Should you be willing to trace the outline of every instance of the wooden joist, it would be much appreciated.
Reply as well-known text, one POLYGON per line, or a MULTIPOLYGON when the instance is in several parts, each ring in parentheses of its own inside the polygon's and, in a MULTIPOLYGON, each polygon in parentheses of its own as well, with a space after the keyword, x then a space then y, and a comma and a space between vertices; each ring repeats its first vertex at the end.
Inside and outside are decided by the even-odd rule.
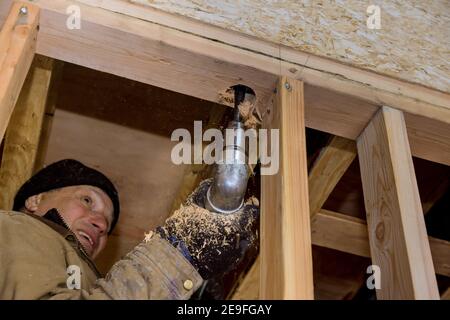
POLYGON ((447 288, 441 296, 441 300, 450 300, 450 287, 448 288, 447 288))
POLYGON ((278 84, 274 103, 263 123, 263 127, 269 129, 279 129, 279 141, 270 141, 270 144, 280 143, 279 170, 276 175, 261 175, 261 241, 260 298, 265 299, 313 299, 313 275, 308 190, 308 179, 306 153, 306 145, 304 119, 304 98, 303 83, 286 77, 281 77, 278 84))
POLYGON ((356 156, 356 146, 354 141, 342 137, 334 136, 328 145, 323 149, 313 165, 308 177, 309 183, 309 193, 310 213, 312 218, 319 211, 356 156))
POLYGON ((382 107, 359 137, 357 141, 368 227, 371 253, 373 264, 379 266, 381 273, 381 289, 377 289, 377 298, 382 299, 439 299, 436 279, 415 175, 403 113, 398 110, 387 107, 382 107))
POLYGON ((35 53, 37 32, 39 19, 39 8, 33 5, 17 2, 10 8, 9 14, 2 27, 0 34, 0 141, 3 139, 9 120, 30 67, 35 53))
POLYGON ((233 300, 258 300, 260 297, 260 256, 258 256, 240 284, 236 290, 233 294, 231 298, 233 300))
MULTIPOLYGON (((439 110, 440 107, 450 108, 449 95, 441 92, 373 73, 310 54, 245 35, 181 16, 134 4, 129 1, 113 0, 106 1, 98 0, 78 0, 78 2, 84 3, 91 7, 102 8, 163 26, 169 29, 176 29, 188 34, 196 35, 198 38, 214 40, 230 48, 221 57, 229 62, 238 63, 271 73, 301 79, 305 82, 322 87, 326 87, 339 92, 351 93, 360 98, 379 104, 391 105, 405 111, 409 110, 413 113, 421 115, 428 112, 445 113, 445 110, 439 110), (433 111, 428 110, 432 103, 437 108, 433 111), (232 55, 231 51, 236 52, 242 50, 241 54, 232 55), (424 106, 423 102, 429 102, 428 106, 424 106)), ((215 50, 209 50, 208 55, 216 54, 215 50)), ((179 46, 186 45, 179 42, 179 46)))
MULTIPOLYGON (((322 209, 312 220, 312 244, 325 247, 365 257, 370 257, 370 250, 367 225, 364 220, 339 213, 322 209)), ((432 237, 428 237, 435 271, 438 274, 450 277, 450 242, 432 237)))
MULTIPOLYGON (((312 219, 311 224, 311 236, 312 244, 364 257, 371 258, 367 225, 364 220, 328 210, 321 209, 312 219)), ((450 277, 450 242, 432 237, 428 237, 435 271, 438 274, 445 276, 450 277)), ((240 299, 250 299, 255 296, 255 292, 259 292, 259 288, 254 285, 259 286, 259 282, 255 280, 255 270, 259 270, 259 266, 254 265, 245 277, 233 298, 240 299)), ((254 264, 258 264, 261 260, 257 259, 254 264)))
POLYGON ((52 73, 53 59, 40 56, 36 56, 26 79, 11 117, 5 136, 5 143, 0 170, 0 208, 8 210, 12 209, 13 199, 19 187, 33 174, 34 170, 46 102, 47 94, 52 73))

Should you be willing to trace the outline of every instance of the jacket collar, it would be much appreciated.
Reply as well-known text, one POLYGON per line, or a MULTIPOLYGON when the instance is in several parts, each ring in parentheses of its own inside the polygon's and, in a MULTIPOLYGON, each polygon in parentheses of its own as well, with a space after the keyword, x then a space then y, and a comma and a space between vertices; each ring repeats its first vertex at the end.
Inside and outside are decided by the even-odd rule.
POLYGON ((70 244, 77 252, 80 257, 88 263, 92 270, 96 273, 97 277, 101 277, 101 273, 99 272, 91 258, 87 254, 81 243, 78 240, 75 234, 74 234, 56 209, 49 210, 43 217, 28 213, 24 213, 38 220, 45 224, 57 232, 67 240, 70 244))

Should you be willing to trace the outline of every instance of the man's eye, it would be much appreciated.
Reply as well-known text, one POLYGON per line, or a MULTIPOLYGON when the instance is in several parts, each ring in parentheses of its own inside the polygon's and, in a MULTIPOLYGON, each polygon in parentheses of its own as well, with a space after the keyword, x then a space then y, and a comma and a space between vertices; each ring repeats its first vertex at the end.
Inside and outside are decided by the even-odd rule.
POLYGON ((88 196, 83 196, 82 199, 82 201, 89 205, 93 204, 92 203, 92 199, 88 196))

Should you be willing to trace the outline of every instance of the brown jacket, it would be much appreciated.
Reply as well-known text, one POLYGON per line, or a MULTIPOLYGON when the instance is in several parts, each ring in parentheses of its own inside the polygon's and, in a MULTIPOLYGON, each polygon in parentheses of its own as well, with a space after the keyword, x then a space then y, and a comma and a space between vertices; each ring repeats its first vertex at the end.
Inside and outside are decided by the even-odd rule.
POLYGON ((84 253, 81 246, 72 232, 49 220, 19 212, 0 210, 0 299, 188 299, 201 284, 202 278, 177 249, 155 234, 148 242, 141 243, 121 260, 114 264, 105 278, 101 278, 93 263, 84 253), (69 276, 67 267, 75 265, 81 269, 81 289, 69 289, 67 283, 69 276))

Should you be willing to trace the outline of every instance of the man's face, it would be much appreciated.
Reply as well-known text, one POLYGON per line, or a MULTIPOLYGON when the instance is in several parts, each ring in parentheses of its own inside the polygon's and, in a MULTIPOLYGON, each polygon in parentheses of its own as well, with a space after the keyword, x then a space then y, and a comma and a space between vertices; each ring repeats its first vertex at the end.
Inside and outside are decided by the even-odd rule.
POLYGON ((93 186, 84 185, 76 186, 66 187, 28 198, 26 202, 26 209, 35 214, 42 216, 53 208, 57 209, 61 216, 83 246, 90 257, 95 258, 106 246, 108 235, 113 218, 113 205, 111 199, 100 189, 93 186))

